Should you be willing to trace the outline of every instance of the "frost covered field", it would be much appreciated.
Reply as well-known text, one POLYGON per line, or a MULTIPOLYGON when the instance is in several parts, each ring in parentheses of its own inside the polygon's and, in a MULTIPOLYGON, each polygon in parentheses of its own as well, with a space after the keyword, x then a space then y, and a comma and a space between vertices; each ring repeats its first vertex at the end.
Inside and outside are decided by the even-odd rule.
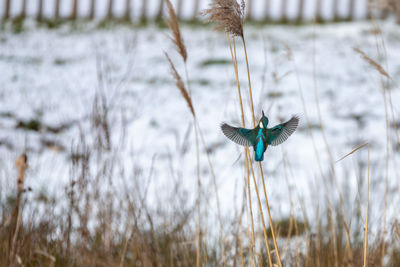
MULTIPOLYGON (((24 185, 33 190, 26 193, 27 204, 25 216, 38 223, 37 213, 46 218, 46 206, 39 197, 53 200, 56 204, 52 213, 63 219, 71 204, 70 192, 82 197, 86 191, 90 200, 99 200, 92 205, 82 198, 78 205, 84 212, 73 212, 71 225, 76 229, 82 229, 81 214, 88 214, 87 230, 92 231, 109 217, 96 213, 104 203, 99 196, 120 200, 110 205, 116 209, 130 205, 121 199, 129 198, 159 215, 152 223, 157 226, 166 224, 164 215, 183 216, 177 209, 190 218, 190 226, 195 229, 197 189, 195 143, 192 118, 186 104, 175 85, 164 51, 170 54, 184 78, 184 66, 171 43, 168 30, 154 26, 142 28, 119 26, 99 29, 86 25, 73 27, 67 24, 57 29, 34 28, 15 34, 7 30, 0 32, 0 177, 2 209, 7 210, 7 201, 15 192, 16 174, 14 163, 17 156, 26 151, 29 165, 24 185), (74 181, 81 181, 89 190, 68 189, 74 181)), ((283 220, 291 215, 311 225, 314 234, 319 215, 325 221, 328 198, 340 212, 338 190, 343 197, 345 211, 351 230, 362 236, 365 209, 368 150, 366 146, 340 162, 335 162, 361 144, 370 143, 370 165, 371 173, 370 216, 371 238, 381 232, 385 211, 385 195, 387 199, 386 235, 389 240, 398 217, 399 195, 399 152, 396 126, 400 127, 399 111, 400 43, 399 26, 390 21, 375 24, 368 22, 306 26, 249 26, 245 28, 256 114, 266 113, 272 126, 290 118, 293 113, 301 116, 300 128, 281 146, 268 148, 263 165, 273 220, 283 220), (382 65, 393 80, 385 78, 352 48, 357 48, 382 65), (329 169, 332 160, 336 169, 337 186, 329 169), (319 101, 323 132, 320 125, 316 96, 319 101), (385 105, 382 86, 387 89, 385 105), (388 128, 385 119, 385 106, 387 110, 388 128), (329 160, 326 142, 332 155, 329 160), (388 179, 387 194, 385 187, 386 175, 388 179)), ((223 234, 228 240, 242 206, 245 182, 243 149, 225 138, 219 128, 221 121, 240 126, 240 112, 233 68, 225 34, 213 31, 207 27, 185 25, 182 29, 188 52, 188 70, 193 102, 214 169, 223 222, 223 234)), ((218 232, 215 188, 205 153, 201 146, 200 161, 203 230, 210 243, 218 232)), ((249 111, 245 63, 241 43, 237 43, 239 70, 247 116, 249 111)), ((123 232, 129 223, 129 214, 120 213, 120 224, 112 220, 112 228, 123 232)), ((256 197, 253 193, 253 213, 257 219, 256 197)), ((248 228, 249 220, 244 219, 244 229, 248 228)), ((252 124, 248 115, 246 125, 252 124)))

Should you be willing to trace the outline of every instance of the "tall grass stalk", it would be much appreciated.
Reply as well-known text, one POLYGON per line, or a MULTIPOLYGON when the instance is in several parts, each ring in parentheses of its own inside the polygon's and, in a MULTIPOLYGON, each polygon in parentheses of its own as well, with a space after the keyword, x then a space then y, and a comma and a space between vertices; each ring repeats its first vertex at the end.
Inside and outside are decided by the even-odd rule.
POLYGON ((341 215, 345 229, 346 237, 346 250, 351 263, 353 257, 351 248, 350 231, 346 218, 345 213, 343 199, 342 195, 339 189, 339 185, 337 179, 336 171, 332 154, 325 132, 324 126, 322 122, 322 118, 319 100, 319 96, 317 80, 316 75, 316 60, 315 53, 316 55, 315 40, 315 27, 314 25, 313 40, 313 73, 314 93, 317 110, 319 125, 321 130, 321 134, 323 138, 328 156, 333 177, 339 199, 341 210, 341 215))
POLYGON ((197 184, 198 188, 197 205, 198 218, 197 235, 196 263, 196 267, 201 265, 201 191, 200 168, 200 163, 199 142, 198 137, 200 132, 201 140, 203 144, 211 172, 216 196, 218 217, 220 228, 220 241, 224 267, 226 264, 226 257, 225 253, 222 222, 218 191, 214 170, 201 129, 196 116, 192 102, 191 93, 190 81, 187 68, 187 50, 182 37, 179 25, 175 11, 170 1, 171 0, 165 0, 168 8, 169 19, 166 19, 166 23, 172 32, 172 40, 175 45, 178 52, 181 56, 184 63, 187 86, 188 90, 187 92, 172 62, 166 54, 167 58, 170 63, 173 74, 176 80, 177 86, 188 105, 192 114, 193 118, 195 133, 196 151, 197 173, 197 184))
POLYGON ((278 265, 281 267, 282 267, 282 265, 279 252, 277 243, 272 219, 270 209, 267 195, 266 190, 265 184, 264 180, 265 180, 262 166, 260 161, 259 164, 258 164, 261 176, 262 183, 264 194, 266 204, 270 226, 272 236, 276 254, 277 255, 278 265))
POLYGON ((363 266, 366 267, 367 267, 368 262, 367 261, 367 255, 368 237, 368 226, 369 208, 369 195, 370 177, 370 146, 368 143, 368 167, 367 186, 367 190, 366 209, 365 227, 364 234, 364 246, 363 257, 364 255, 363 262, 364 260, 363 266))
MULTIPOLYGON (((241 38, 242 40, 246 63, 247 75, 249 87, 249 90, 253 127, 255 127, 255 120, 253 100, 250 73, 245 39, 243 32, 243 25, 245 4, 243 0, 239 6, 236 0, 213 0, 209 8, 202 13, 205 15, 210 15, 209 21, 217 22, 216 29, 223 29, 234 37, 236 36, 241 38)), ((260 162, 259 167, 263 184, 265 198, 272 235, 279 266, 282 266, 278 248, 275 236, 274 228, 271 217, 268 200, 266 193, 263 173, 261 164, 260 162)), ((246 148, 247 161, 253 171, 253 168, 249 150, 246 148)), ((258 201, 259 199, 259 195, 255 177, 253 175, 254 185, 256 190, 258 201)), ((263 217, 262 207, 259 204, 260 213, 263 217)), ((262 222, 264 229, 265 227, 265 221, 262 222)), ((268 244, 266 235, 265 234, 266 242, 268 244)), ((236 83, 239 83, 238 78, 236 83)), ((236 49, 234 54, 236 55, 236 49)), ((244 119, 244 112, 243 117, 244 119)))
POLYGON ((241 37, 241 38, 243 45, 244 52, 246 65, 247 74, 248 84, 249 95, 250 101, 250 105, 252 117, 253 127, 257 126, 256 125, 255 117, 254 112, 254 108, 252 90, 251 81, 249 65, 248 60, 246 44, 245 39, 243 34, 241 37))
MULTIPOLYGON (((385 140, 385 146, 386 150, 385 157, 385 190, 384 203, 383 226, 383 231, 381 243, 381 267, 384 263, 385 251, 386 222, 388 199, 388 186, 389 164, 389 146, 390 142, 389 137, 389 119, 388 102, 389 102, 391 109, 392 118, 394 122, 394 127, 397 144, 395 145, 398 147, 400 146, 399 137, 392 104, 391 95, 390 89, 385 87, 385 77, 389 83, 389 81, 393 81, 387 71, 387 59, 386 62, 386 71, 382 66, 380 62, 382 61, 382 54, 381 50, 379 46, 378 36, 378 32, 381 32, 374 19, 372 15, 372 21, 375 27, 374 30, 375 39, 378 62, 377 62, 372 59, 359 49, 355 48, 355 51, 361 55, 362 59, 377 70, 380 74, 380 82, 383 101, 385 113, 385 125, 386 129, 385 140)), ((381 36, 381 44, 384 51, 384 56, 387 57, 385 44, 383 39, 381 36)))
POLYGON ((383 227, 383 231, 381 243, 381 266, 385 265, 384 264, 385 251, 386 223, 387 214, 388 198, 388 186, 389 164, 389 114, 387 104, 388 100, 387 99, 384 76, 390 81, 390 75, 385 71, 380 62, 382 61, 382 56, 381 51, 379 47, 377 32, 379 29, 375 22, 374 18, 372 16, 372 20, 375 27, 374 32, 375 40, 378 62, 375 62, 368 57, 361 56, 364 60, 378 70, 381 75, 380 76, 381 93, 382 93, 385 115, 385 129, 386 127, 385 136, 385 188, 384 202, 383 227))
MULTIPOLYGON (((197 186, 198 193, 197 198, 197 210, 198 214, 197 237, 196 261, 196 267, 202 266, 201 265, 201 245, 202 237, 201 232, 202 234, 201 225, 201 191, 200 166, 200 160, 199 137, 199 131, 197 122, 197 118, 195 116, 193 117, 194 121, 195 138, 196 156, 196 164, 197 186)), ((184 62, 185 73, 186 79, 186 84, 187 82, 189 96, 192 97, 192 95, 189 76, 188 74, 187 61, 185 57, 184 62)))
MULTIPOLYGON (((394 109, 392 100, 392 96, 391 92, 390 83, 387 84, 388 87, 386 91, 387 91, 387 96, 391 111, 392 119, 392 124, 394 129, 396 140, 396 142, 395 147, 400 150, 400 140, 399 133, 397 125, 396 118, 394 113, 394 109)), ((379 31, 379 34, 381 38, 381 45, 383 50, 384 58, 387 59, 387 51, 384 39, 382 35, 382 31, 379 31)), ((397 3, 397 7, 398 21, 400 21, 400 3, 397 3)), ((396 157, 397 156, 393 155, 394 166, 397 166, 397 162, 396 157)), ((387 203, 387 201, 386 197, 388 190, 388 186, 386 183, 385 194, 385 199, 387 203)), ((397 86, 398 88, 398 85, 395 80, 393 80, 389 75, 388 80, 389 81, 394 82, 397 86)), ((389 71, 388 62, 388 60, 385 60, 386 70, 389 71)), ((377 38, 378 33, 376 30, 375 33, 375 37, 377 38)), ((397 180, 399 180, 399 176, 397 172, 396 171, 397 180)), ((396 225, 396 230, 398 226, 397 220, 395 223, 396 225)), ((387 124, 386 127, 390 127, 387 124)), ((376 27, 378 29, 377 24, 376 27)))
MULTIPOLYGON (((199 131, 197 123, 196 124, 197 119, 196 117, 192 118, 195 120, 194 125, 195 134, 196 154, 196 160, 197 188, 198 192, 197 199, 198 222, 197 231, 197 238, 196 261, 196 265, 197 267, 201 266, 201 251, 202 235, 201 224, 202 226, 201 219, 201 194, 202 186, 201 188, 200 169, 200 158, 199 139, 199 135, 198 131, 199 131)), ((192 94, 191 89, 189 76, 188 73, 187 62, 185 59, 184 64, 185 72, 187 85, 188 85, 189 96, 191 97, 192 94)))
POLYGON ((367 256, 368 236, 368 227, 369 207, 369 198, 370 178, 370 145, 369 143, 365 143, 358 146, 350 152, 348 153, 337 161, 338 162, 344 159, 355 152, 364 147, 367 146, 368 151, 367 168, 367 187, 366 194, 367 192, 366 205, 366 215, 364 227, 364 232, 363 253, 363 267, 367 267, 367 256))
POLYGON ((214 186, 216 197, 217 207, 217 211, 220 229, 220 241, 223 259, 224 266, 226 266, 226 256, 224 243, 223 230, 221 212, 219 199, 218 188, 216 181, 216 178, 214 169, 206 144, 202 131, 199 125, 197 120, 194 121, 197 123, 200 135, 201 141, 203 145, 204 149, 207 159, 211 173, 212 179, 214 186))
POLYGON ((201 266, 201 242, 202 238, 201 231, 201 190, 200 169, 200 164, 199 157, 200 159, 199 149, 198 130, 195 122, 195 132, 196 150, 197 178, 198 195, 197 198, 198 219, 197 234, 197 240, 196 261, 196 265, 197 267, 201 266))
MULTIPOLYGON (((385 149, 386 147, 385 160, 385 186, 384 205, 383 226, 383 230, 381 246, 381 266, 384 266, 385 247, 386 225, 387 212, 388 198, 388 184, 389 162, 389 121, 388 114, 387 99, 384 79, 382 75, 381 76, 381 87, 384 104, 385 116, 386 131, 385 138, 386 142, 385 149)), ((377 49, 379 57, 380 59, 380 53, 379 48, 377 43, 377 49)))
POLYGON ((255 189, 260 213, 263 230, 265 245, 266 243, 267 252, 269 261, 269 265, 272 266, 273 264, 272 265, 271 255, 268 242, 268 238, 266 230, 265 221, 262 209, 262 206, 259 193, 255 176, 255 174, 251 160, 249 149, 246 149, 247 157, 249 164, 251 168, 251 172, 253 180, 254 186, 255 184, 255 189))
MULTIPOLYGON (((261 162, 258 162, 263 188, 266 205, 267 209, 270 226, 272 236, 279 267, 282 267, 282 265, 279 251, 276 239, 275 234, 274 228, 271 215, 270 210, 267 194, 266 192, 265 181, 263 170, 261 162)), ((243 33, 241 37, 242 40, 245 57, 247 74, 249 90, 250 103, 251 107, 251 111, 253 123, 254 128, 256 124, 255 120, 254 109, 252 92, 251 81, 247 52, 245 39, 243 33)), ((256 182, 254 181, 257 192, 258 191, 256 182)))
MULTIPOLYGON (((228 42, 233 65, 235 74, 235 78, 238 92, 238 97, 240 105, 241 115, 242 126, 245 127, 244 111, 240 85, 238 71, 237 57, 236 50, 235 39, 232 35, 232 43, 228 32, 226 32, 228 42), (231 48, 233 43, 233 49, 231 48)), ((250 176, 249 165, 248 154, 247 152, 248 148, 244 147, 245 159, 245 164, 247 180, 248 196, 249 208, 249 212, 251 223, 251 240, 249 248, 250 250, 250 254, 252 255, 254 251, 255 245, 254 227, 254 223, 252 207, 252 202, 250 186, 250 176)), ((252 263, 254 264, 254 260, 251 256, 252 263)))
MULTIPOLYGON (((253 127, 256 125, 254 111, 253 96, 250 73, 246 44, 243 31, 243 27, 245 4, 243 0, 242 0, 240 6, 236 0, 213 0, 209 6, 211 7, 203 12, 204 15, 210 15, 209 21, 217 22, 216 29, 224 30, 234 37, 236 36, 241 38, 243 46, 246 64, 249 95, 253 127)), ((274 227, 272 221, 268 200, 265 188, 264 176, 261 163, 258 164, 262 179, 265 198, 271 230, 275 251, 277 256, 278 264, 281 267, 282 265, 278 248, 275 236, 274 227)), ((253 168, 249 151, 247 148, 246 153, 251 169, 253 168)), ((256 189, 257 196, 259 199, 257 184, 254 176, 254 185, 256 189)), ((263 207, 259 206, 261 215, 263 207)), ((237 83, 239 83, 238 76, 237 76, 237 83)), ((263 220, 263 227, 265 223, 263 220)), ((241 105, 242 111, 243 113, 243 109, 241 105)))
MULTIPOLYGON (((17 254, 17 248, 18 250, 17 243, 18 237, 21 225, 22 215, 22 196, 25 191, 24 186, 25 172, 28 167, 26 154, 21 154, 16 160, 15 164, 18 170, 17 185, 17 190, 16 203, 13 211, 10 217, 10 223, 13 223, 12 227, 11 242, 9 254, 9 264, 12 265, 21 260, 17 254)), ((21 265, 21 263, 18 264, 21 265)))
POLYGON ((256 265, 255 264, 254 257, 255 250, 254 252, 255 244, 254 225, 254 221, 252 207, 251 195, 250 182, 250 176, 249 163, 247 155, 247 149, 244 150, 245 154, 245 167, 246 171, 247 183, 246 181, 248 191, 247 192, 249 202, 249 215, 251 222, 251 231, 248 232, 251 233, 251 237, 249 233, 249 242, 249 254, 252 266, 256 265))
POLYGON ((318 169, 321 177, 323 181, 324 190, 326 199, 328 204, 328 215, 330 228, 332 232, 333 242, 334 252, 333 250, 334 258, 334 266, 337 267, 339 266, 338 243, 337 238, 334 218, 334 214, 331 202, 330 202, 328 194, 329 191, 327 187, 327 180, 323 172, 320 158, 319 153, 317 149, 310 121, 309 119, 307 105, 306 107, 302 86, 300 80, 296 63, 294 56, 289 47, 287 47, 291 56, 291 60, 292 60, 296 76, 301 102, 303 107, 305 120, 306 120, 307 130, 308 133, 311 138, 314 153, 316 157, 318 169))
MULTIPOLYGON (((197 198, 198 221, 197 232, 197 238, 196 261, 196 265, 197 267, 201 266, 201 245, 202 237, 201 232, 202 234, 201 225, 201 191, 200 166, 200 157, 198 125, 197 124, 197 117, 193 116, 194 122, 196 153, 196 164, 197 186, 198 193, 197 198)), ((190 82, 187 65, 187 53, 181 55, 184 61, 185 74, 186 78, 186 82, 188 87, 188 92, 191 99, 192 96, 191 86, 190 82)))
MULTIPOLYGON (((286 155, 283 145, 281 148, 282 156, 282 160, 284 172, 284 175, 287 186, 289 200, 290 208, 290 217, 288 235, 287 233, 285 248, 284 246, 283 254, 285 254, 289 246, 290 241, 291 237, 291 232, 292 234, 294 224, 296 224, 296 220, 293 214, 294 212, 294 204, 292 195, 292 191, 290 187, 288 173, 287 166, 286 155)), ((298 238, 297 234, 296 236, 296 240, 298 238)))
MULTIPOLYGON (((240 103, 242 118, 242 123, 243 127, 245 127, 244 116, 243 106, 241 96, 239 80, 238 71, 237 61, 236 44, 234 36, 232 36, 232 37, 234 64, 236 81, 238 86, 238 92, 240 103)), ((268 257, 270 265, 272 265, 272 262, 270 250, 268 242, 268 238, 265 227, 265 222, 261 204, 260 206, 259 204, 259 209, 262 221, 262 224, 265 242, 268 257)), ((258 186, 255 179, 255 175, 253 169, 253 167, 249 150, 249 148, 245 147, 246 159, 246 164, 251 166, 249 167, 251 167, 254 184, 258 200, 259 200, 258 186)), ((249 175, 248 178, 248 183, 249 193, 250 195, 250 184, 249 175)), ((252 107, 252 110, 253 124, 255 123, 254 120, 254 112, 252 107)), ((231 42, 229 42, 230 48, 231 53, 232 53, 231 42)), ((250 92, 251 98, 251 103, 253 103, 252 96, 252 92, 251 94, 250 92)), ((280 259, 278 255, 278 257, 280 263, 280 259)), ((251 197, 250 200, 251 202, 251 197)), ((253 239, 254 241, 254 236, 253 239)), ((251 88, 250 91, 251 92, 251 88)))

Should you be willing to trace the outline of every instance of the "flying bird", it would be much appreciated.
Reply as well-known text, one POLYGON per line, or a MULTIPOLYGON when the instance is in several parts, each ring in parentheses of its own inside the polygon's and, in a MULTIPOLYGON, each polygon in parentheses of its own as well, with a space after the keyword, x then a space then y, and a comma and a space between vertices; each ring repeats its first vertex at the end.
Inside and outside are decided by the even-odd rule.
POLYGON ((243 128, 233 127, 225 123, 221 123, 221 129, 224 135, 231 140, 240 145, 249 147, 252 146, 255 152, 255 161, 263 161, 264 157, 264 153, 269 145, 276 146, 282 143, 287 140, 290 135, 295 131, 298 125, 299 121, 299 117, 295 115, 291 119, 286 122, 277 125, 271 128, 267 128, 269 121, 262 110, 262 117, 259 121, 258 125, 253 129, 247 129, 243 128))

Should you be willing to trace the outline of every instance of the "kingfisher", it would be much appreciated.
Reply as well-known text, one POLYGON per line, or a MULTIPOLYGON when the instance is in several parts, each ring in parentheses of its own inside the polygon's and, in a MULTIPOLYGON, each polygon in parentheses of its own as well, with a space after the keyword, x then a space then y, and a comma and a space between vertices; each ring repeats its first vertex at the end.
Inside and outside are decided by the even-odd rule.
POLYGON ((269 121, 262 110, 262 116, 257 126, 253 129, 247 129, 243 128, 233 127, 225 123, 221 123, 221 129, 224 135, 231 140, 240 145, 249 147, 252 146, 255 152, 255 161, 263 161, 264 157, 264 153, 269 145, 276 146, 282 143, 287 140, 290 135, 295 131, 298 125, 299 121, 299 117, 295 115, 289 120, 283 123, 277 125, 271 128, 267 128, 269 121))

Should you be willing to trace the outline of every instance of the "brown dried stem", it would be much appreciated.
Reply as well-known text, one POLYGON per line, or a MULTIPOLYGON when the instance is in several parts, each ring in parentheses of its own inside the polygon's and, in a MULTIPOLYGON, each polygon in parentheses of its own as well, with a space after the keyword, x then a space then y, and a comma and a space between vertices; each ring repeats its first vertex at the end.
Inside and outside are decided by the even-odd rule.
MULTIPOLYGON (((234 68, 239 101, 240 105, 241 115, 242 126, 245 127, 244 112, 242 98, 238 72, 237 58, 235 40, 232 36, 232 43, 228 31, 227 34, 227 38, 230 50, 232 61, 234 68), (233 49, 231 48, 233 43, 233 49)), ((249 207, 249 212, 251 223, 251 246, 249 246, 250 254, 250 258, 253 264, 254 264, 253 260, 253 256, 252 256, 255 244, 254 229, 254 223, 251 198, 250 181, 249 163, 248 159, 247 148, 244 148, 245 156, 245 166, 246 170, 248 195, 249 207)), ((269 248, 268 251, 269 254, 269 248)))
POLYGON ((364 236, 364 260, 363 267, 366 267, 367 265, 367 255, 368 237, 368 225, 369 207, 369 196, 370 178, 370 146, 368 143, 368 173, 367 190, 366 209, 365 229, 364 236))
MULTIPOLYGON (((282 267, 279 250, 278 247, 276 240, 274 228, 272 221, 272 217, 271 217, 269 204, 264 180, 265 180, 262 165, 260 161, 258 165, 259 165, 260 175, 261 175, 264 194, 268 215, 271 231, 272 236, 275 249, 278 261, 278 266, 282 267)), ((251 108, 252 118, 253 122, 253 126, 254 128, 256 124, 255 121, 254 109, 252 92, 251 81, 250 72, 247 53, 246 45, 244 36, 241 36, 241 40, 242 39, 245 56, 246 65, 248 82, 249 89, 249 93, 251 108)), ((255 182, 255 186, 257 189, 257 185, 255 182)))
POLYGON ((12 214, 12 219, 14 223, 10 251, 10 262, 12 266, 16 257, 17 242, 19 230, 21 223, 21 199, 24 192, 24 182, 25 172, 28 166, 27 161, 27 155, 24 153, 18 157, 15 164, 18 169, 17 188, 17 194, 16 205, 12 214))

